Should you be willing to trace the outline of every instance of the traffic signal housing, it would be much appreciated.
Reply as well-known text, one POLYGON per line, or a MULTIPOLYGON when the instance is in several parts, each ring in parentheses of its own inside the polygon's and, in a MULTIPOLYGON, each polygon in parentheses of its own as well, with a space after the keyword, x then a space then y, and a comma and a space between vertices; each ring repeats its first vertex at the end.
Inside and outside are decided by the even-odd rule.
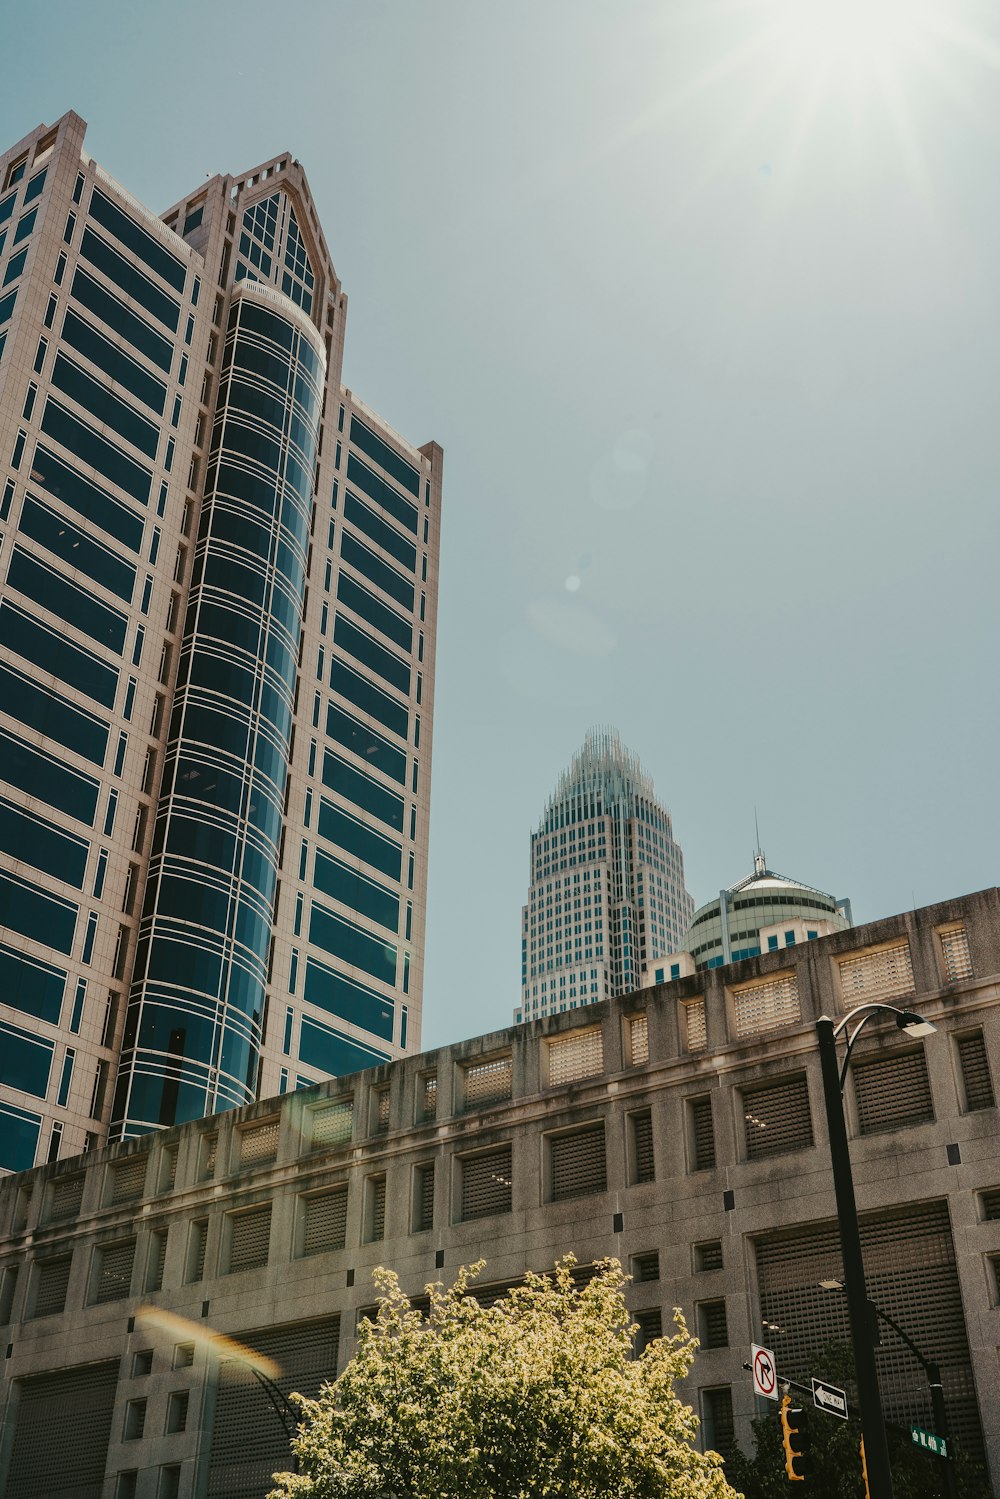
POLYGON ((783 1397, 779 1409, 783 1445, 785 1456, 785 1470, 789 1481, 804 1481, 805 1475, 803 1471, 806 1448, 806 1435, 802 1409, 792 1405, 790 1396, 786 1393, 783 1397), (800 1467, 796 1470, 796 1462, 800 1467))

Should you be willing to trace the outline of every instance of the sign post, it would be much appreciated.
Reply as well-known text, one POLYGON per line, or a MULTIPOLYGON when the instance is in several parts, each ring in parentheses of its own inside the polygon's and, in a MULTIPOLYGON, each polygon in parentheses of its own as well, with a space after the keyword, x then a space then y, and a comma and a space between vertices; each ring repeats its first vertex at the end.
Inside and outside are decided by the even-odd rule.
POLYGON ((758 1345, 751 1345, 751 1361, 754 1389, 755 1393, 761 1397, 774 1400, 778 1400, 776 1365, 773 1351, 758 1345))

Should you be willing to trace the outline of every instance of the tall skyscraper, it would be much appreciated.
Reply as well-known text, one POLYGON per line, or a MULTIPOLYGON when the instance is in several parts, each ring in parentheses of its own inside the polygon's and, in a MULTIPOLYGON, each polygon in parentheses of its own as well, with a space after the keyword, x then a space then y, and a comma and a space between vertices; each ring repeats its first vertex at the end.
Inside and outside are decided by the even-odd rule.
POLYGON ((0 727, 0 1168, 13 1169, 228 1107, 417 1049, 420 1035, 442 454, 436 443, 413 448, 341 383, 346 305, 301 165, 284 155, 240 176, 214 176, 158 219, 84 152, 85 122, 68 113, 53 128, 39 127, 0 159, 0 727))
POLYGON ((678 949, 695 906, 684 885, 682 852, 673 839, 671 815, 656 799, 652 784, 635 755, 624 748, 616 731, 592 730, 551 796, 538 829, 531 836, 531 889, 522 914, 522 1001, 514 1019, 525 1021, 626 993, 640 986, 644 964, 652 957, 678 949))

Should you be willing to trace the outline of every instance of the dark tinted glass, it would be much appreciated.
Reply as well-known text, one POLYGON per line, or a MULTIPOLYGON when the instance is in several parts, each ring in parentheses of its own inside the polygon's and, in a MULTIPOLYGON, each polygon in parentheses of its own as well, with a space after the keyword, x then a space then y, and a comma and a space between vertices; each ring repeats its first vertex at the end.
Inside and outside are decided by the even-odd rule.
POLYGON ((169 371, 172 359, 173 346, 169 340, 159 333, 81 268, 77 268, 72 285, 72 296, 135 349, 164 371, 169 371))
POLYGON ((346 799, 394 829, 401 832, 403 827, 404 807, 403 799, 330 751, 324 751, 322 777, 324 784, 346 799))
POLYGON ((127 617, 104 604, 17 546, 12 557, 8 573, 8 584, 36 602, 97 642, 118 654, 123 651, 127 626, 127 617))
POLYGON ((117 692, 118 674, 113 668, 42 624, 24 611, 5 600, 0 605, 0 642, 40 668, 46 675, 50 674, 70 684, 107 708, 112 706, 117 692))
POLYGON ((137 224, 96 187, 91 197, 90 212, 92 217, 114 235, 115 239, 129 249, 158 275, 178 291, 183 291, 186 272, 185 263, 172 254, 156 239, 137 224))
POLYGON ((51 949, 68 955, 72 948, 77 912, 77 907, 69 902, 50 895, 32 883, 0 873, 0 926, 6 926, 37 942, 45 944, 51 949))
POLYGON ((401 576, 390 566, 348 532, 341 532, 341 554, 343 561, 367 578, 391 597, 412 612, 415 595, 413 585, 401 576))
POLYGON ((22 508, 19 530, 36 541, 53 555, 117 595, 127 603, 131 602, 136 572, 135 567, 89 536, 86 532, 46 506, 28 496, 22 508))
POLYGON ((82 886, 90 846, 85 840, 62 831, 47 821, 28 813, 0 796, 0 849, 17 861, 28 865, 78 888, 82 886))
POLYGON ((121 502, 108 494, 41 445, 35 451, 30 477, 32 481, 40 484, 53 496, 60 499, 65 505, 93 522, 96 528, 110 535, 137 554, 141 549, 144 524, 142 518, 136 515, 121 502))
POLYGON ((396 968, 396 948, 393 943, 385 942, 320 906, 314 903, 311 909, 309 940, 326 952, 338 958, 389 985, 395 984, 396 968))
POLYGON ((346 519, 371 539, 377 546, 399 562, 411 572, 416 570, 416 548, 348 490, 346 495, 344 511, 346 519))
POLYGON ((0 944, 0 991, 3 995, 4 1002, 25 1013, 52 1024, 58 1024, 63 996, 66 976, 64 971, 0 944))
POLYGON ((353 981, 310 958, 307 960, 304 995, 307 1002, 362 1028, 383 1039, 391 1042, 393 1036, 394 1004, 392 1000, 353 981))
POLYGON ((418 510, 352 453, 348 454, 347 479, 353 483, 416 536, 418 528, 418 510))
POLYGON ((86 228, 82 238, 81 255, 116 285, 130 298, 142 306, 172 332, 176 332, 179 323, 180 309, 176 301, 165 293, 98 235, 86 228))
POLYGON ((355 581, 349 574, 342 572, 338 579, 337 598, 398 646, 408 652, 412 650, 413 631, 411 624, 355 581))
POLYGON ((159 428, 139 415, 126 403, 63 354, 59 354, 56 359, 52 379, 55 386, 97 418, 101 425, 107 425, 149 457, 155 457, 159 438, 159 428))
POLYGON ((406 782, 406 754, 376 732, 334 704, 330 703, 327 710, 326 730, 328 737, 343 745, 368 764, 401 784, 406 782))
POLYGON ((0 663, 0 699, 4 704, 5 711, 22 723, 98 765, 103 765, 109 731, 108 725, 70 704, 50 690, 38 687, 19 671, 0 663))
POLYGON ((402 849, 398 844, 382 836, 353 816, 323 798, 320 805, 318 829, 320 835, 397 881, 401 878, 402 849))
POLYGON ((61 405, 49 398, 46 404, 41 424, 42 431, 66 448, 82 461, 144 505, 148 504, 152 476, 143 466, 126 455, 61 405))
POLYGON ((336 659, 331 663, 330 684, 332 689, 362 711, 374 718, 386 728, 405 740, 408 729, 408 711, 406 707, 374 685, 345 663, 336 659))
POLYGON ((116 345, 95 330, 69 308, 65 317, 63 331, 64 341, 90 360, 110 379, 121 385, 156 413, 162 415, 166 398, 166 388, 162 381, 153 376, 116 345))
POLYGON ((399 897, 341 861, 316 850, 314 871, 314 887, 340 904, 368 918, 392 932, 397 931, 399 915, 399 897))
POLYGON ((0 778, 30 796, 88 825, 93 823, 100 786, 98 782, 75 771, 18 738, 7 730, 0 729, 0 778))
POLYGON ((419 475, 416 469, 369 428, 357 416, 352 414, 350 426, 350 441, 378 463, 381 467, 414 495, 419 495, 419 475))
POLYGON ((320 1025, 307 1017, 303 1017, 300 1036, 299 1059, 305 1065, 322 1072, 341 1076, 371 1067, 388 1058, 388 1054, 361 1045, 336 1031, 320 1025))

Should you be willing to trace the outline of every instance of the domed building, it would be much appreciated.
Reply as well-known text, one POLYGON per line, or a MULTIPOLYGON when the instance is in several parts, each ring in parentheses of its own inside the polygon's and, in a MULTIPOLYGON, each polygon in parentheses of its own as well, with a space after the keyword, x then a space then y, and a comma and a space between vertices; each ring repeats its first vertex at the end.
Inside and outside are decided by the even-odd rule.
POLYGON ((743 958, 810 940, 853 925, 849 899, 836 897, 768 869, 762 851, 755 854, 753 874, 719 892, 719 896, 697 909, 691 919, 683 946, 694 962, 695 969, 715 968, 743 958))

